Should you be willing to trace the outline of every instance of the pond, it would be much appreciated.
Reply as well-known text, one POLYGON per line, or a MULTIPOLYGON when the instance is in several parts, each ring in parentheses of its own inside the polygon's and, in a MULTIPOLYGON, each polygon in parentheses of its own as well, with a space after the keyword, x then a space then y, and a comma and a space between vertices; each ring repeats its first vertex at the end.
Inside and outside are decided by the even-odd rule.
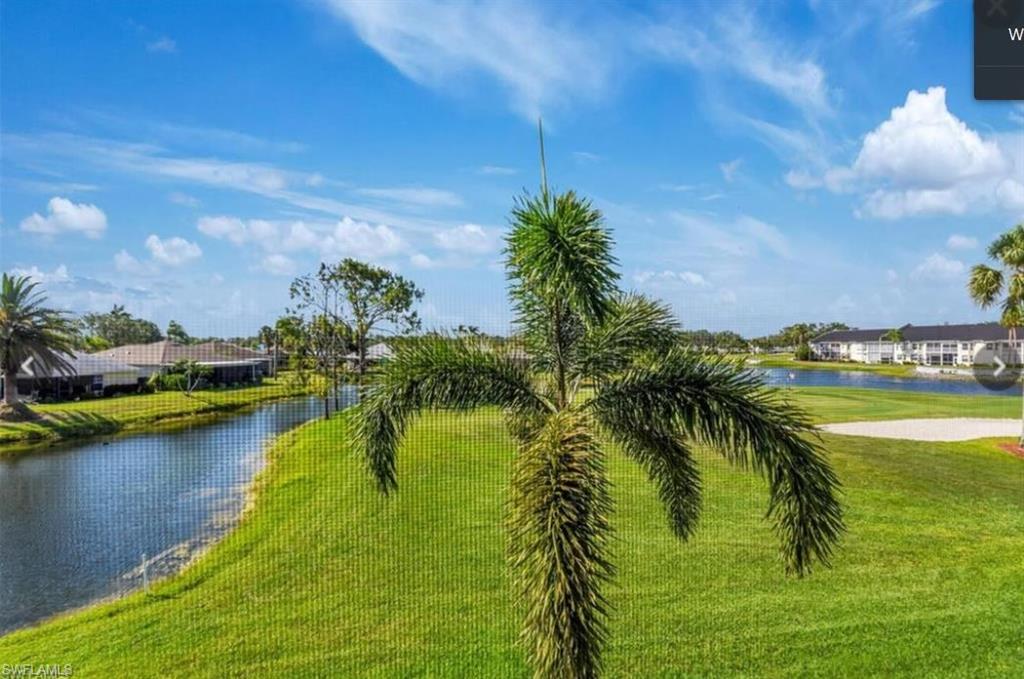
POLYGON ((773 368, 751 368, 756 372, 764 374, 769 385, 783 387, 789 386, 800 387, 843 387, 910 391, 962 395, 999 395, 1020 397, 1022 391, 1018 388, 1013 388, 1002 391, 992 391, 970 378, 932 377, 899 377, 863 371, 824 370, 773 368))
MULTIPOLYGON (((0 634, 58 613, 141 587, 143 580, 175 572, 198 550, 215 541, 234 525, 253 477, 262 467, 264 446, 276 436, 322 414, 322 400, 304 397, 263 405, 254 410, 209 423, 174 430, 67 444, 0 462, 0 634), (146 558, 145 577, 142 572, 143 554, 146 558)), ((354 400, 355 392, 349 389, 342 398, 346 406, 354 400)))

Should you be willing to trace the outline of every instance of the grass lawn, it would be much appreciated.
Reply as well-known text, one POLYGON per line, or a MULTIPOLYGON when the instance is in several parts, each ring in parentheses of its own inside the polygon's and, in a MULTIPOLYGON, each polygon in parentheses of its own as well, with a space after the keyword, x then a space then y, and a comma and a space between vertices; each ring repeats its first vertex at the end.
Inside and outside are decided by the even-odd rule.
MULTIPOLYGON (((498 412, 487 410, 465 416, 434 414, 417 421, 399 459, 400 492, 386 501, 376 494, 355 454, 347 448, 345 419, 313 423, 280 438, 260 483, 256 505, 237 530, 185 573, 155 586, 152 595, 139 594, 0 638, 0 663, 71 663, 76 676, 416 676, 529 677, 515 640, 518 625, 503 564, 502 507, 512 451, 498 412)), ((996 450, 994 441, 951 444, 916 443, 826 436, 825 441, 844 486, 849 532, 831 570, 821 569, 802 581, 784 576, 770 529, 761 519, 767 502, 764 482, 704 453, 705 513, 696 538, 684 545, 672 537, 653 488, 634 465, 615 452, 609 462, 617 505, 615 559, 621 573, 609 591, 614 607, 606 676, 914 676, 1008 677, 1024 675, 1024 567, 1024 462, 996 450)), ((867 401, 859 415, 831 390, 806 390, 795 397, 857 420, 873 412, 867 401)), ((953 409, 953 400, 931 407, 953 409)))
POLYGON ((1001 396, 970 396, 889 390, 836 387, 803 387, 784 390, 788 398, 805 409, 817 423, 869 420, 882 420, 912 418, 982 417, 989 418, 1021 418, 1021 398, 1001 396))
POLYGON ((190 398, 181 392, 164 392, 140 395, 128 395, 33 406, 33 410, 43 415, 43 420, 26 423, 0 423, 0 456, 5 446, 110 433, 141 428, 165 420, 233 410, 264 401, 293 395, 296 390, 283 379, 266 378, 260 386, 241 387, 228 389, 195 391, 190 398))
POLYGON ((782 354, 747 354, 742 356, 749 364, 767 368, 813 369, 824 370, 842 370, 870 372, 893 376, 905 377, 914 376, 917 367, 913 365, 885 364, 867 364, 851 362, 827 361, 795 361, 793 353, 784 353, 782 354))

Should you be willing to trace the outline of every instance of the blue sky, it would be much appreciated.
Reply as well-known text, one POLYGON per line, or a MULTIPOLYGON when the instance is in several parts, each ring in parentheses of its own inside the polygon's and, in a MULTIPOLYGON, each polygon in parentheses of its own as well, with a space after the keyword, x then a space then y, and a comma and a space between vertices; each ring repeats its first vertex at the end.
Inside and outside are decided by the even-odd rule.
POLYGON ((0 176, 0 245, 4 270, 33 274, 59 304, 79 313, 122 304, 164 326, 173 317, 195 334, 248 334, 285 310, 290 278, 345 255, 375 261, 413 278, 427 291, 421 312, 429 328, 469 323, 500 333, 510 329, 499 247, 513 195, 537 185, 536 116, 544 115, 550 180, 591 197, 615 232, 624 285, 670 301, 685 326, 763 334, 795 321, 839 320, 862 327, 983 320, 964 294, 965 275, 994 235, 1024 218, 1024 108, 972 100, 970 7, 967 1, 847 2, 632 4, 271 2, 250 3, 14 2, 0 5, 0 176))

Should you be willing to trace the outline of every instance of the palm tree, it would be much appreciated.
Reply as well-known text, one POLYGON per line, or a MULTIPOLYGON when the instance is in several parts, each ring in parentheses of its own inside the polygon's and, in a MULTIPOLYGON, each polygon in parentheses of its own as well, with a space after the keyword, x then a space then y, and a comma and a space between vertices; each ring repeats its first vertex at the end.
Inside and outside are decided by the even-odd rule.
POLYGON ((47 374, 55 371, 69 375, 74 371, 66 356, 73 350, 74 330, 65 313, 45 307, 46 297, 37 290, 38 284, 27 277, 15 277, 4 273, 0 282, 0 369, 3 373, 5 418, 32 417, 31 411, 18 403, 17 374, 28 363, 27 369, 47 374))
POLYGON ((260 328, 258 335, 258 340, 263 346, 265 351, 273 347, 271 354, 271 375, 276 376, 277 372, 278 352, 278 344, 277 331, 273 326, 265 325, 260 328))
MULTIPOLYGON (((987 253, 990 259, 998 263, 999 269, 985 264, 977 264, 972 268, 968 283, 968 292, 973 301, 985 310, 998 303, 1002 311, 999 323, 1008 330, 1008 340, 1012 343, 1017 340, 1017 329, 1024 326, 1024 224, 1019 224, 997 238, 989 247, 987 253)), ((1024 447, 1024 415, 1022 415, 1022 431, 1019 444, 1024 447)), ((1015 362, 1020 363, 1021 359, 1020 354, 1015 352, 1015 362)))
POLYGON ((572 191, 552 196, 543 184, 540 197, 525 196, 516 202, 506 243, 506 266, 517 320, 529 364, 466 338, 424 338, 401 345, 356 409, 355 435, 380 492, 396 491, 396 454, 411 418, 424 409, 443 408, 466 411, 483 406, 503 407, 516 448, 507 513, 509 560, 524 613, 521 637, 537 677, 594 677, 599 674, 610 606, 602 589, 615 571, 608 552, 612 509, 605 442, 613 442, 646 471, 665 506, 671 530, 683 541, 694 533, 701 507, 701 480, 694 449, 709 445, 735 464, 758 471, 769 483, 768 517, 779 537, 786 570, 803 576, 816 560, 826 565, 843 527, 836 477, 817 446, 809 420, 736 362, 694 353, 676 343, 677 324, 663 304, 619 291, 611 238, 599 212, 572 191))

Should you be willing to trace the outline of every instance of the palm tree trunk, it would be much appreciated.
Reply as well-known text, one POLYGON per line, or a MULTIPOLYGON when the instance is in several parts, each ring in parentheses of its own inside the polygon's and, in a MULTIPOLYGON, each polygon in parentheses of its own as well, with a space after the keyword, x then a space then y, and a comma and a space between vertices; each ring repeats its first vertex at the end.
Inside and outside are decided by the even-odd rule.
POLYGON ((4 387, 3 404, 12 406, 18 403, 17 377, 17 373, 13 371, 8 371, 4 373, 4 387))

